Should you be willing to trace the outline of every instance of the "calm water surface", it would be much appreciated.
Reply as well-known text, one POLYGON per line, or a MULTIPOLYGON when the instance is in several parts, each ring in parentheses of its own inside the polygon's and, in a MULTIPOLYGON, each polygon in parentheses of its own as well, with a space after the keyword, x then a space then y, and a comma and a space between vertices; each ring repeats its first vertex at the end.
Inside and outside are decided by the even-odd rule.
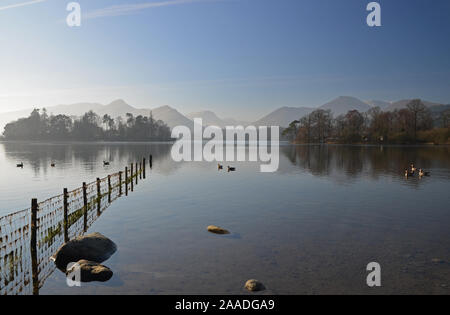
POLYGON ((281 146, 280 151, 280 167, 277 173, 259 173, 259 163, 233 163, 237 172, 218 171, 216 163, 198 162, 174 163, 170 155, 171 144, 112 144, 98 143, 86 144, 0 143, 0 216, 29 207, 32 196, 41 200, 62 193, 63 186, 72 189, 122 169, 130 163, 153 154, 153 168, 130 196, 116 200, 90 228, 90 232, 99 232, 111 238, 118 246, 118 250, 105 264, 113 270, 114 277, 108 282, 83 284, 81 288, 66 287, 64 274, 56 269, 40 290, 40 294, 244 294, 243 284, 250 278, 257 278, 266 285, 268 294, 384 293, 450 293, 450 147, 281 146), (366 287, 366 265, 373 261, 380 262, 382 269, 382 288, 366 287), (405 179, 402 173, 411 162, 431 172, 431 177, 405 179), (222 226, 233 232, 228 237, 208 234, 205 227, 211 224, 222 226), (102 160, 111 160, 111 166, 103 167, 102 160), (14 166, 21 161, 25 164, 23 170, 14 166), (50 162, 56 162, 56 167, 50 168, 50 162))

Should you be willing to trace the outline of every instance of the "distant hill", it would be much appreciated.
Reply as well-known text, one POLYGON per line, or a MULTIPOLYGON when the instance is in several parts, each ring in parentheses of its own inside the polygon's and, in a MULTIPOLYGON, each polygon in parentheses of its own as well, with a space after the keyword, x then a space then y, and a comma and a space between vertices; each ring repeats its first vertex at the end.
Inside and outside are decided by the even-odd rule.
MULTIPOLYGON (((185 116, 175 109, 167 105, 153 109, 147 108, 140 109, 127 104, 123 99, 118 99, 106 105, 95 103, 79 103, 67 105, 61 105, 46 107, 48 114, 65 114, 71 116, 80 116, 89 111, 92 110, 101 116, 107 114, 114 118, 121 116, 125 118, 126 113, 131 113, 135 116, 140 115, 149 116, 151 111, 155 119, 164 121, 171 128, 179 125, 183 125, 192 129, 194 124, 192 119, 197 117, 203 119, 203 126, 213 125, 221 127, 242 125, 273 126, 287 127, 293 121, 301 118, 318 108, 306 107, 282 107, 277 109, 260 119, 252 123, 229 118, 222 119, 213 112, 208 110, 192 113, 185 116)), ((392 111, 396 109, 406 108, 406 105, 411 101, 407 99, 394 102, 390 102, 379 100, 363 101, 357 98, 349 96, 341 96, 319 107, 321 109, 330 109, 335 117, 342 114, 346 114, 350 110, 357 110, 361 112, 365 112, 371 108, 377 106, 386 111, 392 111)), ((20 118, 28 117, 33 108, 30 109, 0 114, 0 135, 6 124, 20 118)), ((449 106, 427 101, 422 101, 432 112, 434 117, 436 117, 449 106)))
POLYGON ((206 110, 206 111, 195 112, 190 114, 186 115, 189 119, 193 120, 195 118, 201 118, 204 126, 217 126, 222 128, 226 126, 226 123, 215 114, 214 112, 206 110))
MULTIPOLYGON (((373 106, 354 97, 346 96, 341 96, 317 108, 303 107, 282 107, 272 112, 254 123, 256 126, 264 125, 268 126, 275 125, 282 127, 287 127, 293 121, 301 118, 317 109, 331 110, 335 117, 342 114, 346 114, 350 110, 357 110, 361 112, 365 112, 373 106)), ((383 101, 375 101, 378 103, 383 101)))
MULTIPOLYGON (((407 107, 407 104, 413 99, 404 99, 406 100, 402 100, 394 102, 391 105, 386 108, 387 111, 390 111, 399 110, 407 107)), ((441 104, 423 100, 422 99, 422 103, 427 107, 439 106, 443 104, 441 104)))
POLYGON ((224 118, 223 120, 227 127, 228 126, 247 126, 251 124, 250 122, 246 121, 237 120, 233 118, 224 118))
MULTIPOLYGON (((149 116, 151 111, 154 118, 163 121, 171 128, 178 125, 183 125, 193 128, 193 122, 188 118, 169 106, 168 105, 152 109, 138 109, 128 104, 123 100, 119 99, 112 102, 110 104, 104 105, 97 103, 79 103, 67 105, 59 105, 46 107, 48 115, 52 114, 56 115, 61 114, 72 116, 80 116, 91 110, 101 116, 107 114, 114 118, 121 116, 121 117, 125 117, 127 112, 135 116, 142 115, 149 116)), ((7 123, 21 118, 28 117, 32 110, 31 107, 30 109, 6 113, 2 113, 0 116, 0 130, 2 130, 7 123)))
POLYGON ((357 110, 360 112, 364 112, 368 111, 372 106, 354 97, 348 96, 341 96, 337 98, 319 107, 319 108, 327 110, 330 109, 335 117, 346 113, 351 110, 357 110))
POLYGON ((214 112, 208 110, 204 110, 206 111, 194 112, 187 115, 186 115, 189 119, 193 120, 195 118, 202 118, 203 124, 203 126, 217 126, 223 128, 227 126, 234 126, 241 125, 246 126, 250 124, 249 122, 241 121, 236 120, 232 118, 228 118, 222 119, 217 116, 214 112))
POLYGON ((382 110, 384 110, 392 104, 393 103, 385 101, 379 100, 369 100, 364 102, 366 103, 373 107, 378 107, 382 110))
POLYGON ((273 126, 288 127, 291 122, 297 119, 299 119, 308 114, 312 112, 315 108, 301 107, 281 107, 253 123, 256 126, 273 126))
POLYGON ((181 125, 189 127, 191 130, 193 127, 193 121, 188 118, 179 112, 175 109, 167 105, 160 107, 151 110, 154 118, 157 119, 164 121, 170 128, 172 128, 176 126, 181 126, 181 125))
POLYGON ((447 110, 450 110, 450 104, 446 104, 448 105, 436 105, 429 107, 430 111, 433 113, 440 113, 447 110))

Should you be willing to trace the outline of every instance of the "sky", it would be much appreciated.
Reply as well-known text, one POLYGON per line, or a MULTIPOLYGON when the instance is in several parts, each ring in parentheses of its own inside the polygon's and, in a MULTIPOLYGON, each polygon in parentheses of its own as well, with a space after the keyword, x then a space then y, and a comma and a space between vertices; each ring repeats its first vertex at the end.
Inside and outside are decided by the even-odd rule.
POLYGON ((368 0, 77 0, 81 7, 81 27, 70 27, 66 23, 68 0, 0 0, 0 113, 28 108, 85 102, 99 102, 105 104, 119 98, 138 108, 152 108, 168 104, 183 113, 209 109, 221 116, 253 121, 281 106, 318 106, 340 95, 350 95, 365 100, 371 99, 393 101, 410 97, 450 104, 450 0, 380 0, 382 27, 370 27, 366 24, 368 0))

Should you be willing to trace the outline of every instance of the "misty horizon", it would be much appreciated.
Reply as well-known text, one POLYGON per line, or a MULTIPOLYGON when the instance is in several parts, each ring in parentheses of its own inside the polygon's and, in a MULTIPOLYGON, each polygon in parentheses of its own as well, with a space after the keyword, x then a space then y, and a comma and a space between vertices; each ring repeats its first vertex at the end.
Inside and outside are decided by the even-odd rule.
POLYGON ((282 5, 276 1, 218 1, 198 0, 194 1, 148 1, 138 5, 120 1, 113 7, 107 1, 81 2, 82 10, 86 15, 81 27, 71 28, 62 23, 67 15, 65 8, 52 1, 33 1, 0 7, 2 38, 7 45, 0 52, 0 113, 88 101, 107 104, 112 100, 122 98, 137 108, 154 108, 167 104, 186 114, 210 109, 220 117, 231 117, 246 121, 253 121, 280 107, 316 107, 340 95, 351 95, 363 100, 397 100, 419 98, 442 104, 450 104, 449 42, 441 39, 448 37, 448 20, 435 18, 449 11, 449 2, 437 1, 425 7, 415 0, 405 5, 399 1, 383 3, 383 27, 373 28, 365 26, 366 3, 360 1, 320 3, 285 0, 282 5))

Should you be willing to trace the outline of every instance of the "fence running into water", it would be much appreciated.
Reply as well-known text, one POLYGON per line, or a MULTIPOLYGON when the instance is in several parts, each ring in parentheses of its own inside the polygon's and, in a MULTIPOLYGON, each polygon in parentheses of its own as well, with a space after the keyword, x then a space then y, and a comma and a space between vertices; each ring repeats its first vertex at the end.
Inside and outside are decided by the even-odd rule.
MULTIPOLYGON (((83 183, 82 187, 69 192, 65 188, 62 194, 38 203, 36 199, 32 200, 30 208, 10 214, 0 218, 0 295, 25 295, 38 294, 45 281, 52 273, 56 267, 50 258, 62 244, 85 233, 88 229, 111 203, 124 194, 128 195, 129 190, 133 191, 134 185, 138 184, 138 179, 146 178, 146 163, 144 158, 141 162, 133 164, 125 170, 87 184, 83 183)), ((152 155, 148 163, 152 166, 152 155)))

